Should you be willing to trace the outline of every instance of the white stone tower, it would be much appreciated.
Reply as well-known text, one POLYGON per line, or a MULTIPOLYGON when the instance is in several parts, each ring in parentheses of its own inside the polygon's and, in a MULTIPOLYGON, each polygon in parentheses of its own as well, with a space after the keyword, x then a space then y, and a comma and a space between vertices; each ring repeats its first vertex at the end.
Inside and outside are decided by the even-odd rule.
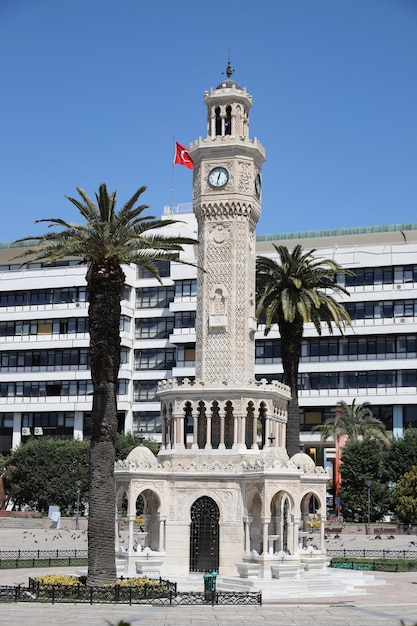
POLYGON ((262 429, 262 446, 269 438, 278 447, 285 446, 286 403, 289 396, 287 388, 277 383, 270 384, 255 382, 255 333, 257 326, 255 315, 255 248, 256 226, 261 214, 261 169, 266 154, 259 140, 249 138, 249 112, 252 106, 252 97, 231 78, 233 71, 228 61, 225 80, 204 95, 207 108, 207 137, 198 139, 191 146, 190 155, 194 162, 193 179, 193 209, 197 219, 199 244, 197 290, 196 341, 196 380, 178 387, 175 381, 166 381, 160 390, 166 427, 165 447, 182 448, 187 444, 183 417, 194 415, 194 434, 193 449, 258 448, 258 431, 262 429))
POLYGON ((193 142, 190 152, 193 162, 193 208, 198 224, 199 253, 198 259, 195 379, 168 379, 159 384, 162 420, 162 447, 156 459, 145 447, 134 448, 125 461, 117 462, 115 472, 119 511, 124 494, 128 497, 129 544, 127 555, 129 566, 156 567, 164 575, 186 575, 190 572, 218 571, 220 575, 234 575, 238 563, 241 572, 259 571, 262 576, 268 577, 286 552, 295 576, 302 567, 299 554, 300 528, 305 529, 309 512, 313 505, 321 522, 320 542, 323 546, 327 474, 302 452, 289 459, 285 447, 285 433, 289 388, 280 383, 255 380, 255 228, 261 213, 261 169, 266 155, 258 140, 249 138, 249 112, 252 106, 252 97, 233 80, 229 60, 225 80, 205 94, 207 110, 207 137, 193 142), (143 499, 147 549, 146 559, 133 551, 136 502, 139 496, 143 499))

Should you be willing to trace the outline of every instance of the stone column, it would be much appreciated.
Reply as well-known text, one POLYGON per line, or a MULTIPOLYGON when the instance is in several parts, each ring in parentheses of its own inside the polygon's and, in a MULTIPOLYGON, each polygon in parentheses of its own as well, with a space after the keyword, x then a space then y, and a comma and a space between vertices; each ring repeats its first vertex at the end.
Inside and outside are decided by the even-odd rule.
POLYGON ((243 518, 244 524, 244 553, 249 555, 250 551, 250 527, 253 518, 250 516, 246 516, 243 518))
POLYGON ((162 449, 167 449, 167 437, 166 420, 166 416, 164 415, 162 415, 162 449))
POLYGON ((253 427, 252 440, 252 444, 251 448, 256 450, 260 449, 257 443, 257 413, 258 412, 254 411, 253 420, 253 427))
POLYGON ((134 532, 134 521, 136 517, 136 515, 128 514, 127 519, 128 517, 128 553, 131 554, 133 553, 133 548, 134 542, 133 538, 134 532))
POLYGON ((224 411, 220 412, 219 410, 220 426, 220 440, 219 444, 218 449, 224 450, 225 448, 225 413, 224 411))
POLYGON ((238 416, 235 414, 234 413, 233 420, 234 418, 233 425, 233 446, 231 447, 235 447, 238 441, 238 416))
MULTIPOLYGON (((293 555, 294 553, 294 519, 293 515, 289 515, 288 526, 288 535, 287 544, 293 555)), ((298 552, 298 548, 297 546, 297 550, 298 552)))
POLYGON ((246 448, 246 416, 244 413, 241 417, 241 422, 240 427, 241 425, 240 434, 240 442, 242 446, 246 448))
POLYGON ((193 418, 193 438, 192 449, 198 449, 198 417, 194 415, 193 418))
POLYGON ((298 554, 299 550, 299 531, 300 519, 298 518, 294 518, 293 531, 293 548, 292 553, 294 554, 298 554))
POLYGON ((159 521, 159 542, 158 551, 161 552, 165 552, 165 529, 166 517, 164 517, 160 516, 159 521))
POLYGON ((205 449, 211 450, 212 449, 211 436, 211 425, 212 421, 211 412, 207 412, 206 417, 206 440, 205 449))
POLYGON ((262 521, 263 527, 263 544, 262 551, 263 555, 267 555, 268 553, 268 542, 269 526, 270 518, 264 517, 261 518, 262 521))

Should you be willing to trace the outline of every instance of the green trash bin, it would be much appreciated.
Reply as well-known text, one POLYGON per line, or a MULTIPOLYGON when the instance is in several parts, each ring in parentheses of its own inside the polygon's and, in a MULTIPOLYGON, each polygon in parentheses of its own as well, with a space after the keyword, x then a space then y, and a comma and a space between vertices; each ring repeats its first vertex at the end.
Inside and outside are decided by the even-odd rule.
POLYGON ((203 575, 204 582, 204 586, 205 598, 209 601, 214 599, 216 588, 216 584, 217 572, 210 572, 212 573, 207 573, 203 575))

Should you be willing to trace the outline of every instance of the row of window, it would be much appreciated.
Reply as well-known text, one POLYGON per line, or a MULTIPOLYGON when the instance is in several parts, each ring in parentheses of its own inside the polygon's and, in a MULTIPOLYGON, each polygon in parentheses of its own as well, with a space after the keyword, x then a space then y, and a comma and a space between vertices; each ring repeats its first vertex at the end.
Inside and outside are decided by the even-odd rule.
POLYGON ((408 265, 392 266, 366 268, 351 268, 354 273, 351 277, 343 273, 337 275, 337 282, 347 288, 351 287, 370 286, 386 284, 404 284, 417 282, 417 265, 412 264, 408 265))
POLYGON ((74 317, 65 319, 24 321, 10 321, 0 322, 0 337, 11 336, 43 335, 56 334, 83 334, 88 333, 88 318, 84 317, 78 318, 74 317))
POLYGON ((349 389, 368 389, 381 388, 404 387, 417 387, 417 370, 412 369, 410 370, 399 370, 352 372, 339 372, 303 373, 299 375, 299 390, 326 390, 349 389))
POLYGON ((349 302, 344 305, 352 320, 367 319, 393 318, 404 317, 413 317, 417 315, 417 299, 409 299, 405 300, 389 300, 365 302, 349 302))
MULTIPOLYGON (((414 333, 407 335, 387 335, 351 337, 321 337, 304 340, 302 344, 301 361, 307 362, 322 361, 353 360, 368 360, 388 358, 392 359, 401 358, 417 358, 417 337, 414 333)), ((281 358, 281 346, 279 338, 274 340, 260 340, 256 342, 255 350, 256 364, 272 364, 281 358)))
MULTIPOLYGON (((33 335, 38 336, 56 334, 60 335, 73 334, 84 334, 88 333, 88 317, 71 317, 73 318, 36 320, 8 321, 0 322, 0 337, 13 336, 24 336, 33 335)), ((130 332, 130 318, 122 314, 120 322, 120 331, 130 332)))
POLYGON ((0 366, 2 370, 13 371, 22 370, 28 368, 33 370, 34 368, 53 369, 88 369, 88 349, 58 349, 56 350, 15 351, 0 352, 0 366))
MULTIPOLYGON (((93 391, 93 386, 91 380, 64 380, 60 381, 34 381, 12 382, 0 382, 0 397, 50 397, 54 396, 58 397, 67 396, 81 396, 92 395, 93 391)), ((126 379, 118 379, 118 389, 117 393, 125 396, 128 392, 129 381, 126 379)))
MULTIPOLYGON (((61 260, 49 263, 43 262, 32 262, 26 265, 24 269, 38 269, 62 267, 69 267, 78 266, 82 265, 82 262, 73 259, 71 260, 61 260)), ((22 271, 22 264, 4 264, 0 265, 0 272, 9 271, 22 271)))
POLYGON ((31 306, 80 302, 87 302, 87 294, 86 287, 72 287, 63 289, 55 288, 50 288, 41 290, 15 291, 5 291, 0 293, 0 307, 17 306, 31 306))
MULTIPOLYGON (((46 370, 61 370, 66 369, 73 370, 80 369, 85 370, 89 368, 88 359, 88 348, 80 348, 78 349, 66 349, 44 350, 0 352, 0 370, 5 371, 22 371, 26 369, 33 371, 46 370)), ((125 347, 121 347, 120 354, 120 362, 122 365, 128 363, 129 349, 125 347)))

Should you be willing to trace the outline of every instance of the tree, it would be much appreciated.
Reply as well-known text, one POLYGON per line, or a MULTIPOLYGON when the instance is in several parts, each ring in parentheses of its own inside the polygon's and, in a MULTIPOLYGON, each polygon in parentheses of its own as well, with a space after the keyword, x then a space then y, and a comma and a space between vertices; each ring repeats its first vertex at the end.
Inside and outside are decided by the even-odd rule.
POLYGON ((385 426, 382 421, 373 416, 370 403, 366 402, 357 405, 355 399, 350 406, 342 400, 336 405, 334 418, 327 419, 324 423, 313 428, 313 432, 319 432, 323 441, 331 437, 335 439, 345 436, 350 440, 356 441, 360 438, 368 437, 378 439, 387 446, 390 441, 386 432, 385 426))
POLYGON ((256 282, 257 304, 256 308, 258 320, 265 319, 265 336, 269 333, 272 325, 277 323, 281 339, 281 355, 283 370, 283 382, 290 387, 291 395, 288 410, 287 437, 287 449, 290 456, 299 451, 299 433, 298 374, 304 328, 305 323, 313 323, 320 336, 322 331, 322 323, 326 324, 331 334, 335 325, 341 331, 346 322, 350 324, 350 318, 342 303, 335 300, 330 292, 348 294, 345 288, 337 283, 337 273, 351 273, 329 259, 319 259, 314 257, 315 250, 306 251, 298 244, 291 253, 286 246, 277 246, 273 244, 279 258, 278 262, 268 257, 258 257, 256 282))
POLYGON ((401 476, 411 469, 413 465, 417 466, 417 428, 413 427, 409 427, 404 430, 403 437, 393 439, 386 456, 384 473, 387 479, 392 481, 397 482, 401 476))
POLYGON ((390 510, 390 493, 387 484, 381 483, 384 455, 384 444, 380 441, 366 436, 363 440, 348 440, 342 454, 342 459, 340 470, 342 480, 340 488, 340 496, 343 514, 344 518, 350 521, 367 521, 367 507, 368 489, 366 483, 367 479, 371 481, 370 492, 370 521, 378 521, 390 510))
POLYGON ((25 443, 19 445, 6 460, 5 469, 6 494, 8 499, 13 502, 15 508, 29 507, 33 510, 46 513, 50 505, 60 506, 61 511, 74 511, 76 499, 76 480, 81 480, 80 492, 81 496, 81 502, 86 500, 88 493, 88 472, 89 442, 76 440, 58 440, 49 438, 32 439, 25 443))
POLYGON ((405 524, 417 525, 417 500, 416 496, 417 492, 417 465, 413 465, 409 471, 399 478, 393 497, 394 510, 400 520, 405 524))
POLYGON ((76 188, 81 199, 67 198, 79 211, 86 224, 69 223, 59 218, 42 219, 37 222, 48 222, 50 227, 60 227, 59 232, 51 231, 39 237, 27 237, 15 243, 38 241, 17 257, 53 262, 66 257, 79 257, 87 266, 86 278, 89 304, 88 312, 90 341, 89 359, 93 389, 93 400, 91 416, 91 434, 89 490, 88 559, 87 584, 95 587, 116 582, 114 513, 115 507, 114 470, 117 423, 116 391, 120 360, 120 335, 121 297, 125 280, 122 264, 134 264, 142 266, 155 277, 159 278, 156 260, 178 260, 178 255, 185 244, 195 244, 196 240, 162 233, 166 227, 177 222, 170 220, 159 220, 143 214, 147 205, 135 205, 146 188, 141 186, 120 210, 116 211, 116 191, 108 193, 106 185, 101 184, 94 202, 82 188, 76 188))
MULTIPOLYGON (((342 400, 336 405, 334 418, 327 419, 324 424, 318 425, 313 428, 313 432, 319 432, 322 440, 326 440, 331 437, 335 440, 335 456, 334 479, 335 498, 337 499, 339 495, 340 481, 340 472, 339 467, 340 463, 341 443, 341 438, 347 438, 351 441, 357 441, 361 438, 367 437, 379 439, 387 447, 389 443, 389 439, 386 433, 385 425, 378 419, 373 416, 369 403, 356 404, 355 399, 350 406, 342 400)), ((336 511, 339 507, 336 503, 336 511)))

